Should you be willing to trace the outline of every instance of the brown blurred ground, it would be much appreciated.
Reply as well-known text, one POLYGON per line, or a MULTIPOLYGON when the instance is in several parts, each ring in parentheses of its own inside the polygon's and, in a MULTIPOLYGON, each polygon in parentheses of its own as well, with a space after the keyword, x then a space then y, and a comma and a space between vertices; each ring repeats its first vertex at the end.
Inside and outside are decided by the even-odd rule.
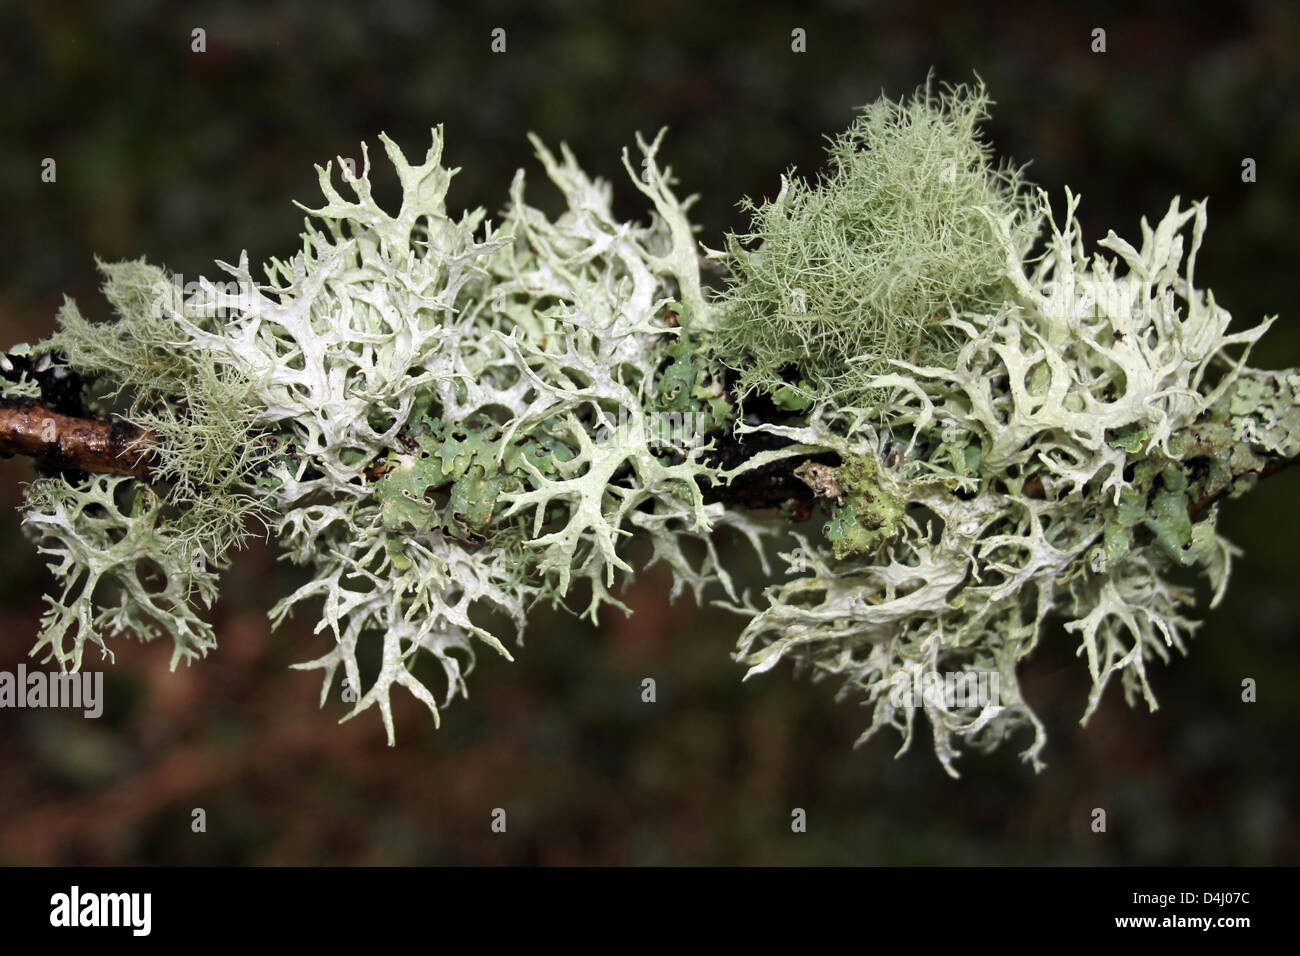
MULTIPOLYGON (((667 601, 662 575, 645 574, 625 598, 637 614, 590 625, 540 614, 514 664, 482 654, 466 700, 450 707, 438 731, 412 701, 398 701, 398 746, 389 749, 373 713, 338 727, 339 702, 317 711, 317 677, 286 668, 324 650, 305 614, 272 636, 264 612, 296 580, 264 546, 240 555, 215 614, 221 649, 193 668, 167 672, 168 648, 119 639, 106 679, 109 709, 98 722, 50 712, 0 712, 0 863, 1300 863, 1297 760, 1300 608, 1296 554, 1300 474, 1282 474, 1224 512, 1223 530, 1247 550, 1225 605, 1210 613, 1189 657, 1155 671, 1159 712, 1126 709, 1115 687, 1086 731, 1076 727, 1087 684, 1071 638, 1056 629, 1027 669, 1026 692, 1050 723, 1049 770, 1036 777, 1011 752, 963 757, 961 782, 944 777, 923 734, 899 761, 893 737, 851 749, 866 715, 783 669, 744 683, 729 656, 740 626, 731 614, 667 601), (1240 703, 1241 678, 1259 680, 1259 703, 1240 703), (1108 835, 1088 830, 1092 807, 1110 813, 1108 835), (658 704, 640 703, 640 679, 657 678, 658 704), (793 807, 808 810, 808 833, 789 832, 793 807), (493 808, 508 810, 508 833, 489 831, 493 808), (190 832, 193 808, 207 810, 207 833, 190 832)), ((1300 128, 1297 12, 1288 4, 1223 7, 1092 5, 1085 14, 1059 14, 1039 5, 984 11, 926 0, 887 14, 849 4, 717 7, 680 3, 530 5, 370 2, 363 21, 336 4, 196 5, 179 13, 139 0, 110 7, 52 4, 0 14, 0 81, 14 94, 0 113, 0 334, 5 344, 46 334, 65 290, 90 314, 104 314, 91 259, 146 255, 192 277, 247 247, 255 260, 291 252, 302 220, 288 199, 315 200, 312 166, 386 130, 410 151, 423 149, 432 123, 447 123, 448 162, 463 166, 452 201, 499 209, 514 168, 526 164, 537 202, 547 196, 522 133, 571 142, 586 166, 616 179, 622 213, 640 216, 639 197, 622 185, 617 152, 637 131, 671 126, 666 153, 688 192, 698 190, 706 243, 743 224, 734 200, 771 192, 787 164, 816 168, 823 136, 846 124, 856 103, 911 91, 929 69, 957 81, 978 70, 998 101, 991 135, 1057 198, 1065 182, 1081 192, 1089 239, 1137 233, 1137 217, 1160 215, 1173 194, 1210 197, 1210 232, 1196 274, 1243 323, 1280 312, 1259 364, 1300 365, 1294 298, 1300 128), (508 53, 492 57, 487 41, 493 26, 508 29, 508 53), (1110 53, 1087 52, 1092 27, 1107 28, 1110 53), (38 182, 42 157, 59 158, 58 184, 38 182), (809 54, 789 53, 790 29, 808 29, 809 54), (188 53, 192 27, 207 27, 207 54, 188 53), (1241 157, 1258 159, 1259 183, 1240 183, 1241 157)), ((0 461, 0 669, 14 670, 33 641, 48 576, 16 524, 23 463, 0 461)))

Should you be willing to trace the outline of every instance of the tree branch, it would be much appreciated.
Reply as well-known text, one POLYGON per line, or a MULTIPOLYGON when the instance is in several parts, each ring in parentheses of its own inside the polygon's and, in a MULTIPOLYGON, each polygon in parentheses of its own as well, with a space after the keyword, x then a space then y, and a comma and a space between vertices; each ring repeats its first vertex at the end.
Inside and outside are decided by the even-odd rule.
MULTIPOLYGON (((29 455, 45 470, 116 474, 149 480, 157 464, 152 433, 124 421, 109 422, 52 411, 40 403, 30 400, 13 405, 0 404, 0 456, 29 455)), ((772 508, 789 503, 795 520, 807 519, 814 492, 793 472, 805 459, 786 459, 743 474, 728 484, 710 484, 702 490, 707 501, 747 508, 772 508)), ((739 438, 727 431, 710 434, 714 446, 705 457, 714 465, 731 470, 761 451, 779 447, 787 442, 763 433, 751 433, 739 438)), ((1199 521, 1213 504, 1232 494, 1241 479, 1265 478, 1300 463, 1300 456, 1268 459, 1256 467, 1239 469, 1231 474, 1232 482, 1194 498, 1187 507, 1192 522, 1199 521)), ((1023 494, 1041 500, 1047 492, 1037 475, 1025 482, 1023 494)), ((366 470, 369 480, 378 480, 386 471, 381 461, 366 470)), ((829 464, 838 463, 832 454, 810 459, 829 464)))
MULTIPOLYGON (((110 422, 68 415, 53 411, 36 402, 0 406, 0 456, 22 455, 32 457, 41 467, 53 472, 69 470, 132 476, 148 480, 157 466, 153 434, 124 421, 110 422)), ((711 485, 704 489, 705 499, 748 508, 774 508, 788 501, 810 502, 814 492, 792 473, 802 459, 778 462, 744 474, 729 484, 711 485)), ((763 450, 778 447, 786 442, 758 433, 739 439, 729 433, 717 433, 710 459, 715 465, 732 468, 763 450)), ((382 461, 366 469, 369 480, 378 480, 386 472, 382 461)))
POLYGON ((149 477, 153 462, 152 437, 150 433, 124 421, 109 422, 71 416, 50 410, 35 402, 0 407, 0 453, 6 457, 18 454, 32 457, 44 468, 54 471, 77 471, 149 477))

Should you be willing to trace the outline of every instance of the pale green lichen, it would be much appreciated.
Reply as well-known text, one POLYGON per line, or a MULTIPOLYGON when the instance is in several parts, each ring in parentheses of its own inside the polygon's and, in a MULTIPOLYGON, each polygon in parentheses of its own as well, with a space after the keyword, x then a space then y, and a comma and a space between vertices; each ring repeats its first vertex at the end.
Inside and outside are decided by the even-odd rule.
POLYGON ((150 433, 159 453, 153 482, 166 488, 163 500, 170 506, 169 523, 178 543, 177 561, 221 560, 228 550, 242 543, 254 522, 271 516, 263 497, 250 487, 269 452, 269 445, 254 439, 253 420, 257 412, 251 381, 204 350, 184 347, 194 328, 214 329, 217 320, 198 318, 199 311, 175 297, 172 277, 164 269, 139 261, 98 265, 105 278, 103 293, 116 313, 106 322, 92 322, 83 317, 74 302, 66 299, 58 314, 59 330, 36 351, 55 357, 94 382, 98 409, 125 418, 150 433))
POLYGON ((43 653, 42 661, 54 660, 67 669, 76 671, 81 665, 86 643, 97 644, 107 656, 106 635, 123 632, 147 641, 164 635, 174 642, 171 666, 202 656, 216 644, 212 627, 197 614, 196 602, 209 607, 217 596, 217 563, 187 550, 187 542, 168 526, 163 502, 148 488, 126 478, 97 475, 74 486, 62 478, 44 479, 28 487, 24 523, 43 553, 56 559, 49 566, 62 588, 60 595, 46 597, 49 604, 33 654, 43 653))
MULTIPOLYGON (((714 365, 696 340, 706 314, 693 232, 656 159, 660 140, 639 143, 645 160, 633 181, 655 210, 647 225, 614 218, 611 188, 583 173, 566 149, 557 157, 537 143, 539 160, 568 207, 555 221, 526 203, 521 172, 499 223, 489 224, 481 209, 453 219, 444 198, 455 171, 441 166, 441 130, 421 164, 410 163, 390 139, 380 137, 404 192, 392 215, 371 198, 368 157, 360 175, 342 174, 353 198, 345 200, 325 166, 319 176, 326 203, 312 211, 299 254, 267 264, 267 282, 256 282, 246 259, 183 301, 171 294, 169 275, 142 262, 105 266, 105 293, 118 314, 110 323, 88 323, 69 302, 60 315, 61 330, 41 348, 102 385, 99 407, 152 430, 159 443, 158 507, 119 532, 152 556, 171 601, 195 590, 191 560, 218 563, 252 516, 265 516, 290 561, 311 567, 311 580, 271 609, 277 623, 304 602, 317 601, 334 649, 304 666, 323 670, 322 701, 340 668, 358 695, 349 716, 377 706, 392 737, 391 691, 402 685, 437 713, 436 697, 414 674, 418 657, 429 652, 444 668, 449 698, 461 692, 476 640, 509 657, 500 637, 478 622, 491 611, 523 630, 526 608, 538 601, 565 602, 577 580, 587 584, 589 616, 618 601, 609 589, 632 568, 623 552, 634 530, 648 535, 679 590, 718 582, 735 595, 708 534, 720 524, 758 535, 750 520, 703 501, 700 481, 714 476, 698 434, 665 434, 654 419, 687 415, 706 432, 732 415, 714 365), (380 645, 380 674, 364 687, 357 653, 365 641, 380 645), (208 506, 219 505, 229 522, 219 527, 208 506), (703 561, 683 545, 687 539, 703 544, 703 561)), ((66 560, 56 574, 90 584, 65 590, 41 638, 67 666, 78 666, 83 641, 102 643, 103 615, 94 613, 96 582, 126 559, 100 567, 88 542, 104 507, 102 478, 71 485, 63 478, 39 480, 30 492, 28 526, 66 560), (75 621, 83 632, 66 652, 61 641, 75 621)), ((212 642, 191 636, 197 618, 178 616, 178 648, 202 651, 212 642)), ((155 493, 138 481, 117 479, 122 495, 155 493)))
POLYGON ((18 367, 10 357, 27 357, 31 352, 31 347, 24 344, 12 349, 6 354, 0 354, 0 402, 16 403, 31 400, 40 400, 42 393, 39 382, 31 376, 28 369, 18 367))
MULTIPOLYGON (((70 669, 114 631, 173 638, 175 664, 211 649, 214 635, 196 609, 216 597, 216 572, 256 518, 310 579, 271 610, 273 623, 310 604, 332 646, 304 667, 322 671, 322 705, 342 672, 356 696, 348 717, 376 707, 393 739, 392 692, 401 686, 438 714, 439 701, 415 666, 427 654, 440 664, 453 699, 483 645, 505 656, 535 603, 571 604, 594 620, 632 570, 628 539, 641 534, 673 575, 672 594, 720 589, 724 605, 748 616, 735 656, 755 675, 789 659, 866 700, 873 717, 864 737, 894 726, 909 744, 918 713, 930 721, 937 755, 951 773, 961 745, 991 748, 1028 728, 1027 760, 1040 767, 1045 731, 1018 682, 1019 664, 1058 619, 1076 638, 1093 680, 1085 720, 1113 679, 1154 706, 1145 666, 1186 646, 1191 595, 1169 572, 1194 566, 1221 597, 1235 550, 1215 532, 1216 497, 1243 492, 1270 463, 1300 454, 1300 376, 1249 369, 1246 352, 1268 326, 1229 333, 1229 315, 1193 282, 1206 208, 1175 203, 1137 249, 1110 233, 1096 255, 1085 254, 1071 194, 1058 221, 1045 194, 1025 192, 1015 171, 995 169, 976 127, 988 102, 981 86, 935 97, 928 88, 910 102, 872 105, 832 149, 833 172, 815 186, 787 180, 780 198, 759 210, 751 246, 731 245, 732 284, 717 301, 703 292, 695 234, 650 141, 626 171, 654 210, 643 224, 614 218, 611 186, 586 176, 569 151, 536 151, 565 208, 555 219, 527 204, 522 171, 499 218, 449 214, 441 130, 419 164, 380 137, 403 191, 399 208, 386 212, 371 197, 368 156, 359 176, 344 170, 345 198, 326 165, 300 250, 255 280, 246 257, 182 302, 164 270, 139 262, 103 267, 113 319, 90 323, 68 302, 55 338, 32 349, 45 369, 58 362, 91 379, 91 408, 150 428, 160 449, 153 478, 42 477, 29 488, 25 520, 59 581, 36 648, 70 669), (821 535, 794 535, 787 576, 755 598, 738 590, 720 559, 714 532, 730 527, 754 544, 764 571, 783 525, 714 500, 766 466, 793 465, 825 508, 821 535), (984 701, 897 693, 953 676, 997 675, 997 695, 984 701), (748 388, 768 393, 774 419, 741 418, 736 399, 748 388), (738 460, 713 453, 731 429, 764 450, 738 460), (360 662, 367 644, 378 652, 379 674, 364 682, 360 662), (1029 255, 1038 229, 1046 250, 1029 255)), ((40 389, 9 365, 3 400, 32 399, 40 389)))
MULTIPOLYGON (((944 323, 956 338, 955 354, 946 365, 917 365, 904 360, 869 383, 889 396, 883 411, 821 406, 804 426, 754 425, 796 443, 778 455, 837 454, 846 462, 875 460, 880 493, 907 506, 899 535, 880 536, 869 549, 802 540, 797 564, 810 570, 766 591, 767 607, 737 608, 753 615, 740 640, 739 657, 757 674, 786 656, 866 697, 874 718, 864 737, 892 725, 910 742, 915 708, 901 704, 894 688, 951 673, 993 672, 1000 676, 1000 696, 979 706, 951 707, 941 697, 924 701, 939 757, 951 773, 958 742, 992 748, 1022 725, 1034 730, 1025 757, 1038 767, 1045 734, 1015 678, 1017 665, 1058 615, 1078 637, 1093 680, 1085 721, 1113 677, 1154 707, 1145 664, 1182 648, 1195 625, 1182 614, 1192 594, 1165 575, 1171 565, 1200 565, 1220 597, 1234 549, 1214 532, 1214 512, 1194 523, 1189 515, 1192 450, 1185 439, 1223 410, 1260 415, 1250 374, 1230 350, 1256 342, 1269 323, 1231 335, 1228 314, 1193 284, 1195 257, 1206 223, 1203 203, 1184 210, 1176 200, 1154 231, 1144 224, 1141 251, 1111 235, 1102 243, 1123 261, 1083 253, 1073 198, 1068 195, 1064 223, 1050 226, 1045 257, 1026 262, 1012 216, 994 224, 1002 240, 1011 298, 994 311, 960 313, 944 323), (893 468, 884 465, 889 442, 902 449, 893 468)), ((1292 449, 1286 427, 1268 433, 1270 454, 1292 449)), ((1261 418, 1293 422, 1294 406, 1287 406, 1261 418)), ((1053 222, 1045 194, 1039 200, 1045 221, 1053 222)))
POLYGON ((830 169, 820 181, 810 184, 791 174, 782 178, 779 196, 761 205, 744 202, 753 220, 750 234, 730 237, 725 260, 731 274, 723 299, 717 346, 739 371, 741 388, 845 404, 860 401, 870 392, 869 377, 889 369, 891 359, 936 359, 954 343, 943 319, 963 309, 992 310, 1006 297, 1005 253, 988 217, 1006 224, 1019 252, 1025 249, 1035 233, 1032 211, 1017 170, 996 167, 977 126, 986 117, 989 100, 982 84, 952 86, 936 94, 929 83, 910 100, 896 102, 883 98, 863 108, 858 118, 829 148, 830 169))
POLYGON ((836 505, 833 515, 823 528, 826 538, 831 544, 836 558, 845 558, 856 553, 868 553, 895 535, 901 528, 900 521, 905 510, 903 502, 892 495, 880 480, 880 464, 874 457, 862 458, 853 457, 834 468, 806 461, 793 474, 804 479, 818 495, 835 499, 836 505))

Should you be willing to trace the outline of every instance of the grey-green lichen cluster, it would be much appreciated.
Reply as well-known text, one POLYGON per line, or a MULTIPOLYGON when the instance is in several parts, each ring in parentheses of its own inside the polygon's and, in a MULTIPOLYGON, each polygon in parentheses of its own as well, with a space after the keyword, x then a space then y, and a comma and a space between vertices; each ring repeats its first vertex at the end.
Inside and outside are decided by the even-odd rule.
POLYGON ((874 714, 865 736, 892 725, 910 742, 917 711, 929 718, 939 758, 951 772, 958 741, 991 749, 1022 725, 1033 729, 1025 757, 1038 766, 1045 733, 1017 682, 1017 667, 1057 618, 1077 637, 1093 681, 1085 721, 1113 678, 1155 707, 1145 666, 1183 648, 1195 625, 1183 614, 1193 595, 1168 575, 1174 566, 1197 566, 1209 577, 1217 602, 1225 585, 1234 549, 1214 531, 1215 511, 1191 518, 1197 501, 1270 459, 1300 450, 1294 378, 1247 370, 1244 355, 1269 325, 1229 334, 1229 315, 1192 281, 1206 218, 1203 203, 1184 210, 1176 201, 1138 249, 1111 234, 1100 244, 1115 254, 1084 254, 1072 196, 1058 225, 1044 193, 1038 197, 1047 230, 1045 255, 1026 263, 1008 223, 999 223, 1011 292, 994 311, 962 313, 944 321, 959 343, 950 365, 917 365, 902 359, 869 383, 889 396, 884 408, 858 409, 822 402, 803 424, 752 426, 795 442, 782 455, 834 452, 844 463, 836 502, 822 541, 803 540, 790 565, 809 569, 767 589, 740 641, 740 657, 756 674, 787 658, 843 681, 845 693, 863 696, 874 714), (976 705, 955 705, 943 695, 900 696, 898 687, 927 687, 948 674, 997 674, 999 695, 976 705), (902 518, 882 521, 879 506, 868 522, 855 498, 864 488, 902 518))
POLYGON ((912 99, 895 103, 885 97, 863 108, 853 124, 833 140, 828 150, 829 170, 812 184, 791 173, 782 177, 779 196, 759 206, 746 199, 741 205, 752 214, 752 233, 728 238, 729 280, 719 324, 718 346, 738 370, 741 391, 785 389, 804 399, 816 394, 848 404, 868 397, 870 377, 888 369, 892 360, 910 356, 938 360, 954 343, 942 320, 960 310, 991 310, 1006 296, 1005 253, 992 222, 1004 223, 1018 254, 1025 252, 1035 233, 1031 206, 1018 169, 994 166, 990 147, 977 130, 990 102, 982 84, 953 86, 935 94, 929 81, 912 99))
POLYGON ((403 188, 402 206, 392 215, 373 202, 367 173, 343 175, 354 196, 346 200, 321 169, 325 205, 312 210, 301 251, 255 280, 247 261, 221 266, 230 278, 184 300, 169 294, 168 275, 141 262, 105 267, 114 322, 90 324, 69 304, 60 315, 61 331, 37 349, 129 398, 122 414, 157 434, 163 469, 151 483, 125 478, 43 477, 29 489, 26 520, 64 589, 52 603, 37 647, 66 667, 80 666, 84 644, 114 630, 149 638, 155 621, 175 640, 177 659, 203 653, 214 641, 188 599, 212 600, 216 573, 249 517, 262 518, 290 561, 310 567, 312 579, 270 611, 277 624, 302 603, 315 601, 335 647, 305 667, 324 670, 323 702, 340 667, 354 690, 364 687, 357 653, 364 641, 381 645, 379 675, 358 695, 353 714, 377 705, 392 736, 390 693, 400 684, 437 712, 434 695, 413 672, 421 653, 439 660, 452 696, 462 691, 476 640, 509 657, 501 638, 483 625, 495 615, 522 629, 531 604, 566 600, 579 580, 587 583, 589 615, 618 600, 609 590, 631 567, 621 553, 633 531, 647 533, 683 588, 727 579, 708 534, 724 523, 752 532, 750 519, 702 499, 705 445, 655 427, 654 417, 688 411, 716 427, 731 415, 714 367, 689 344, 691 315, 705 311, 693 233, 655 158, 659 143, 642 143, 642 177, 634 179, 654 209, 648 225, 615 220, 610 186, 586 177, 566 150, 559 159, 538 144, 539 159, 568 204, 554 222, 526 203, 521 172, 500 222, 488 224, 481 209, 453 219, 444 201, 454 171, 441 166, 441 131, 422 163, 412 165, 388 138, 382 140, 403 188), (704 542, 704 565, 690 561, 683 539, 704 542), (151 597, 142 564, 166 589, 151 597), (211 528, 213 511, 228 516, 226 525, 211 528))
MULTIPOLYGON (((215 640, 194 606, 213 601, 228 553, 258 521, 310 579, 270 611, 274 623, 309 605, 333 647, 303 667, 323 670, 322 704, 341 670, 357 696, 349 716, 377 706, 392 739, 391 693, 400 684, 438 715, 435 693, 416 672, 422 655, 438 660, 454 698, 481 644, 504 654, 535 603, 568 604, 580 592, 593 621, 630 573, 629 538, 642 535, 673 572, 673 592, 712 597, 748 618, 735 656, 756 675, 787 659, 866 701, 873 716, 864 738, 889 725, 910 741, 917 713, 929 719, 938 756, 949 773, 962 743, 988 749, 1029 727, 1028 760, 1040 767, 1044 730, 1016 680, 1022 659, 1063 621, 1093 677, 1085 720, 1113 678, 1154 707, 1145 666, 1185 647, 1191 594, 1169 572, 1198 567, 1221 596, 1234 550, 1216 532, 1214 499, 1243 491, 1268 464, 1300 453, 1300 378, 1247 368, 1245 354, 1268 326, 1230 333, 1228 313, 1193 282, 1206 208, 1175 203, 1136 249, 1111 233, 1093 256, 1084 251, 1070 193, 1061 212, 992 161, 976 127, 988 103, 981 86, 934 97, 928 87, 910 102, 874 104, 832 148, 833 171, 815 187, 784 179, 780 197, 755 212, 755 232, 720 255, 732 278, 717 294, 702 287, 697 239, 652 143, 638 141, 644 160, 626 172, 653 208, 647 223, 617 221, 610 186, 585 175, 569 152, 537 154, 567 206, 555 220, 526 203, 522 171, 498 220, 448 213, 440 131, 419 165, 383 137, 404 197, 392 214, 372 200, 367 165, 342 196, 325 167, 300 251, 256 280, 245 258, 184 302, 167 294, 169 275, 141 262, 104 267, 114 320, 91 324, 68 304, 58 334, 32 351, 91 379, 95 411, 119 414, 153 431, 164 466, 150 479, 69 475, 40 478, 29 488, 25 519, 59 582, 36 649, 72 669, 111 632, 173 638, 176 662, 206 653, 215 640), (790 468, 819 503, 816 523, 791 535, 780 514, 724 506, 728 488, 771 468, 790 468), (763 558, 781 552, 789 568, 757 597, 734 586, 713 539, 722 526, 742 532, 763 558), (981 700, 899 690, 994 673, 996 694, 981 700), (753 395, 770 398, 774 416, 740 415, 753 395), (728 457, 717 445, 747 438, 760 452, 728 457), (380 671, 363 679, 358 656, 376 647, 380 671)), ((27 398, 33 387, 16 381, 6 400, 27 398)))

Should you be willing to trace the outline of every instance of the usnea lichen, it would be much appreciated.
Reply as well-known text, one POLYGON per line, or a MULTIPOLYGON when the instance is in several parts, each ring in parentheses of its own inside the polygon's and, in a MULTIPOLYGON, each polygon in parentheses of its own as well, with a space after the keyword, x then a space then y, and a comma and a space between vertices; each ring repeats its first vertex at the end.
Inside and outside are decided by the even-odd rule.
POLYGON ((937 94, 929 83, 910 100, 896 102, 883 98, 861 109, 858 119, 828 147, 829 169, 818 182, 808 183, 791 173, 782 177, 779 195, 770 202, 741 204, 752 214, 752 232, 730 237, 725 261, 729 269, 729 284, 721 298, 718 346, 738 370, 741 391, 785 392, 847 404, 865 399, 871 376, 888 370, 893 359, 939 358, 953 342, 943 320, 960 310, 993 310, 1006 295, 1005 252, 991 223, 1004 222, 1020 254, 1034 238, 1035 224, 1018 169, 994 165, 990 147, 977 130, 990 102, 982 84, 949 87, 937 94))
MULTIPOLYGON (((723 255, 732 277, 717 295, 702 287, 699 244, 653 140, 626 172, 652 208, 646 223, 615 219, 610 185, 587 177, 569 151, 536 153, 566 207, 554 220, 527 203, 522 171, 498 220, 449 213, 441 131, 419 164, 380 137, 402 187, 401 207, 390 214, 371 197, 368 162, 339 189, 327 165, 299 252, 255 277, 246 257, 183 301, 169 294, 170 275, 143 262, 104 267, 115 319, 92 324, 67 304, 58 334, 31 353, 89 379, 91 408, 149 428, 163 465, 147 479, 59 474, 29 486, 25 522, 59 580, 35 650, 72 669, 111 633, 172 637, 175 663, 205 654, 215 637, 195 608, 213 601, 228 553, 258 520, 310 579, 271 610, 273 623, 310 606, 333 646, 304 667, 322 671, 322 705, 341 675, 355 695, 349 717, 375 707, 393 739, 392 693, 400 685, 438 714, 438 696, 416 671, 425 654, 440 663, 450 701, 484 645, 507 657, 534 603, 571 604, 594 621, 632 571, 628 540, 642 535, 673 574, 673 593, 713 598, 748 618, 735 655, 753 676, 788 659, 867 701, 873 718, 863 738, 893 726, 910 742, 917 713, 929 719, 939 759, 950 773, 961 745, 991 748, 1028 727, 1027 760, 1040 767, 1045 733, 1016 679, 1022 659, 1062 620, 1093 677, 1085 720, 1113 679, 1154 707, 1145 667, 1186 645, 1191 594, 1167 572, 1196 566, 1221 596, 1235 550, 1216 533, 1214 499, 1244 491, 1269 462, 1300 453, 1300 378, 1248 368, 1245 354, 1268 326, 1230 333, 1228 313, 1193 282, 1206 207, 1175 202, 1136 249, 1111 233, 1092 256, 1083 249, 1072 195, 1061 212, 993 160, 976 129, 988 102, 981 86, 932 95, 929 85, 911 101, 876 103, 832 147, 832 171, 815 186, 787 179, 776 201, 754 208, 754 232, 723 255), (725 506, 727 489, 786 466, 821 506, 818 526, 793 534, 778 515, 725 506), (756 598, 733 583, 713 539, 721 527, 742 533, 766 561, 781 553, 789 571, 756 598), (979 700, 924 691, 954 677, 997 676, 979 700), (776 410, 767 420, 740 409, 755 390, 776 410), (364 680, 359 660, 368 644, 378 650, 379 674, 364 680)), ((4 401, 32 400, 40 389, 6 365, 4 401)))

